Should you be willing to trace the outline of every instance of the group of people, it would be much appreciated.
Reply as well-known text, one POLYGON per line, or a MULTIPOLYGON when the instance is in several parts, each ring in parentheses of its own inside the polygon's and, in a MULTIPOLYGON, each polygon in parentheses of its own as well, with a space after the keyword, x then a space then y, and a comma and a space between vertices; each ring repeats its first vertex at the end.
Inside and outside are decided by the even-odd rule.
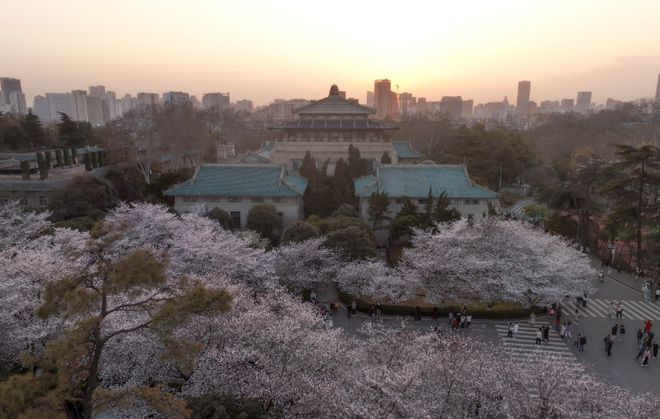
MULTIPOLYGON (((635 360, 639 360, 641 366, 648 366, 651 359, 656 359, 658 355, 658 351, 660 346, 655 339, 652 329, 652 323, 650 319, 646 319, 642 328, 638 329, 636 335, 637 339, 638 351, 635 360)), ((612 350, 617 334, 621 335, 625 335, 625 328, 622 321, 620 324, 615 324, 608 335, 604 338, 605 350, 608 356, 612 356, 612 350)))
POLYGON ((456 313, 450 312, 448 316, 449 325, 452 330, 457 330, 471 327, 472 318, 471 314, 467 313, 467 307, 464 305, 461 311, 456 313))
POLYGON ((549 339, 550 327, 546 325, 539 327, 536 333, 535 341, 537 346, 539 346, 543 343, 548 343, 549 339))

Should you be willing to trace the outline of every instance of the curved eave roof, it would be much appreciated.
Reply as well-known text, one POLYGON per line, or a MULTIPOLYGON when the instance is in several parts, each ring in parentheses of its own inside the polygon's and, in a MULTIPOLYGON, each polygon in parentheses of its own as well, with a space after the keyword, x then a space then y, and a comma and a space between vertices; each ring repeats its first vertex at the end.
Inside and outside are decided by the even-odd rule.
POLYGON ((375 114, 376 110, 358 103, 344 99, 338 95, 331 95, 318 101, 314 101, 307 105, 293 110, 293 112, 302 115, 366 115, 375 114))

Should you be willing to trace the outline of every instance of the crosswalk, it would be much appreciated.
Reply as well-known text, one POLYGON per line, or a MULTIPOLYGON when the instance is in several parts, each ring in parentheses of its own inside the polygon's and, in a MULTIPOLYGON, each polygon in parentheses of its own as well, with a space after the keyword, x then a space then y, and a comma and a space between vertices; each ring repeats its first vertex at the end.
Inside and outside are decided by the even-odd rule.
POLYGON ((639 300, 620 300, 598 299, 588 299, 586 307, 581 304, 577 304, 573 298, 570 302, 563 303, 562 308, 562 313, 567 316, 574 316, 577 307, 579 318, 612 318, 616 317, 615 310, 618 303, 621 303, 623 310, 623 319, 629 319, 644 320, 648 319, 653 320, 660 320, 660 305, 650 302, 639 300))
POLYGON ((579 375, 584 371, 584 367, 567 345, 573 343, 573 339, 567 338, 563 340, 551 329, 548 342, 544 342, 540 345, 536 344, 535 340, 538 327, 545 325, 538 323, 533 326, 527 323, 519 323, 519 329, 517 334, 513 337, 507 337, 508 329, 508 323, 497 323, 495 325, 498 335, 507 351, 516 359, 527 361, 533 361, 541 355, 550 355, 561 361, 568 367, 567 369, 579 375))

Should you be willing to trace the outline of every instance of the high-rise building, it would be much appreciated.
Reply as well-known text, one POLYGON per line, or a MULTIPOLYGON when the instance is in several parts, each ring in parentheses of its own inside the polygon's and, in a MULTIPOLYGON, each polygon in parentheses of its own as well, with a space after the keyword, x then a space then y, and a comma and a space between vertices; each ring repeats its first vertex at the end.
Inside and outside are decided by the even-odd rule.
POLYGON ((224 110, 230 109, 230 97, 229 92, 225 93, 207 93, 203 95, 202 100, 202 106, 207 109, 224 110))
POLYGON ((560 103, 560 110, 562 113, 571 112, 574 110, 574 100, 572 99, 562 99, 560 103))
MULTIPOLYGON (((544 100, 546 101, 541 101, 539 108, 539 111, 545 113, 551 113, 558 112, 560 109, 560 102, 558 101, 544 100)), ((571 106, 572 108, 572 103, 571 106)))
POLYGON ((93 96, 102 97, 106 94, 105 86, 99 85, 97 86, 90 86, 89 89, 89 95, 93 96))
POLYGON ((440 112, 449 116, 454 119, 460 119, 462 112, 462 100, 461 96, 443 96, 440 101, 440 112))
POLYGON ((577 112, 585 114, 589 112, 591 105, 592 92, 588 91, 577 92, 577 97, 575 109, 577 112))
POLYGON ((141 107, 149 107, 156 106, 160 103, 158 94, 154 93, 149 93, 141 92, 137 94, 137 102, 136 106, 141 107))
POLYGON ((413 115, 415 109, 416 99, 412 93, 406 92, 402 92, 404 93, 399 94, 399 106, 401 113, 402 117, 405 118, 413 115))
POLYGON ((372 91, 367 91, 366 98, 366 102, 367 106, 369 106, 373 107, 374 105, 374 92, 372 91))
POLYGON ((34 97, 32 110, 33 114, 37 116, 42 123, 46 124, 52 122, 51 112, 49 102, 47 97, 39 95, 34 97))
POLYGON ((171 91, 163 93, 163 103, 166 105, 183 105, 190 102, 190 96, 188 93, 180 91, 171 91))
POLYGON ((109 122, 120 116, 117 112, 117 104, 116 93, 112 91, 107 91, 102 97, 102 101, 103 119, 105 123, 109 122))
POLYGON ((660 104, 660 73, 658 76, 658 80, 656 90, 656 94, 655 99, 656 103, 660 104))
POLYGON ((474 100, 470 99, 471 100, 463 100, 462 102, 461 117, 464 118, 469 118, 472 116, 473 112, 474 104, 474 100))
POLYGON ((89 122, 87 110, 87 92, 84 90, 73 90, 71 93, 72 97, 73 113, 71 116, 74 120, 84 122, 89 122))
POLYGON ((253 108, 253 102, 249 100, 245 99, 243 100, 239 100, 235 103, 234 108, 237 111, 241 111, 252 112, 253 108))
POLYGON ((85 99, 87 111, 87 121, 94 126, 100 126, 104 125, 102 98, 98 96, 87 95, 85 99))
POLYGON ((374 87, 374 105, 377 111, 377 118, 382 119, 393 119, 397 113, 397 102, 396 93, 391 91, 391 81, 388 79, 383 79, 379 80, 375 80, 374 87))
POLYGON ((69 93, 46 93, 46 97, 50 108, 51 120, 55 122, 60 121, 61 118, 61 114, 65 114, 74 120, 74 111, 72 95, 69 93))
POLYGON ((5 77, 0 77, 0 104, 8 105, 13 113, 22 114, 26 113, 25 97, 22 92, 21 83, 20 79, 5 77))
POLYGON ((530 113, 530 101, 531 81, 518 81, 518 88, 516 108, 517 113, 527 115, 530 113))

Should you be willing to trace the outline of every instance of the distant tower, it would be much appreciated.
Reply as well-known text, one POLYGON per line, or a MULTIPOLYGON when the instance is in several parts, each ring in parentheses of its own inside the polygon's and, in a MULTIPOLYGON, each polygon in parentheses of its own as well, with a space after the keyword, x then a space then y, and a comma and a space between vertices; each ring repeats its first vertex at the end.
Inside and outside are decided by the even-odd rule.
POLYGON ((518 81, 518 90, 516 108, 517 113, 522 114, 529 114, 530 110, 530 101, 531 81, 518 81))
POLYGON ((575 109, 577 112, 585 114, 589 112, 591 104, 592 92, 590 91, 583 91, 577 93, 577 99, 575 105, 575 109))
POLYGON ((658 80, 656 89, 656 93, 655 100, 657 104, 660 104, 660 73, 658 76, 658 80))

